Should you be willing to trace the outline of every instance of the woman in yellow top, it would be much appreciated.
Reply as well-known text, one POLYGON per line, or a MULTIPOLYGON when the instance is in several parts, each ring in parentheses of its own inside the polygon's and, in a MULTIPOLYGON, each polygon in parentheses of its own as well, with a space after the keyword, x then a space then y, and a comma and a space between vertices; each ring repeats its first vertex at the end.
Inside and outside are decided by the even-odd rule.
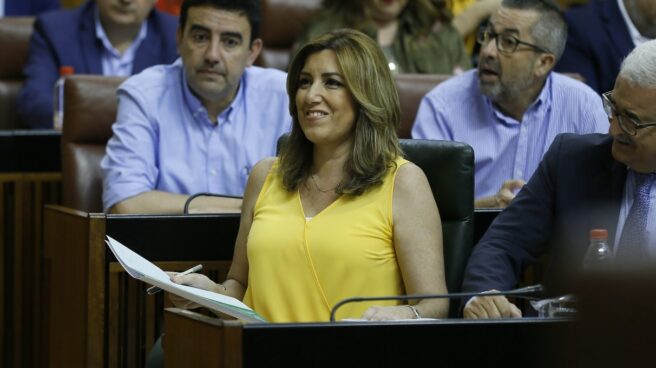
MULTIPOLYGON (((253 167, 244 198, 240 227, 231 268, 224 284, 218 284, 199 274, 171 278, 177 282, 229 295, 242 300, 270 322, 328 321, 332 307, 342 299, 355 296, 378 296, 446 292, 439 213, 425 175, 418 167, 402 158, 396 131, 400 118, 399 99, 385 56, 373 40, 357 30, 338 30, 324 35, 301 47, 292 61, 287 81, 293 128, 277 159, 265 159, 253 167)), ((359 304, 348 304, 338 310, 337 319, 360 318, 374 320, 403 319, 422 317, 446 317, 448 308, 447 300, 423 300, 412 306, 398 302, 359 304)), ((176 304, 183 305, 184 301, 177 298, 176 304)))

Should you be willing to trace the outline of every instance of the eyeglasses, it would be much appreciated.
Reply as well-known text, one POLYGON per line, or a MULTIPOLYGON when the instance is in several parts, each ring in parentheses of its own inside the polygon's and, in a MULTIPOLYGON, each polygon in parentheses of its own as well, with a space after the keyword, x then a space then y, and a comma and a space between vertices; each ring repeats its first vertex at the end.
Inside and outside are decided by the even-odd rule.
POLYGON ((612 91, 607 92, 602 94, 603 107, 606 113, 610 122, 615 118, 616 118, 622 130, 626 133, 632 136, 636 135, 638 130, 653 126, 656 126, 656 122, 647 123, 643 123, 638 119, 621 114, 618 112, 614 102, 612 100, 612 91))
POLYGON ((504 54, 509 55, 515 52, 520 44, 527 46, 533 49, 533 51, 545 53, 552 53, 548 49, 529 43, 522 41, 508 33, 507 32, 497 33, 489 29, 483 27, 479 29, 477 40, 479 44, 484 45, 492 39, 495 39, 497 50, 504 54))

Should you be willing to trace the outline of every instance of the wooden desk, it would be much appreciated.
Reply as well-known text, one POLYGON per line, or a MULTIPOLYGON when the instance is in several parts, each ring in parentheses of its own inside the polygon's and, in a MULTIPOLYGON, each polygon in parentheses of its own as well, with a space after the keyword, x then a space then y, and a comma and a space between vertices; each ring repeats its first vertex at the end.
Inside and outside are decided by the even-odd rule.
POLYGON ((306 324, 257 324, 243 325, 235 321, 225 321, 170 307, 165 312, 165 333, 163 341, 166 367, 315 367, 413 367, 424 366, 457 367, 490 366, 545 367, 557 365, 558 361, 551 360, 559 348, 560 336, 567 335, 573 327, 573 322, 558 320, 527 319, 496 321, 477 321, 449 320, 429 322, 306 324))
POLYGON ((148 297, 145 292, 147 285, 131 279, 115 261, 103 241, 106 234, 115 238, 164 269, 183 270, 197 263, 203 263, 204 269, 215 280, 224 279, 231 261, 239 220, 235 215, 146 216, 110 215, 77 211, 58 206, 46 206, 44 227, 45 251, 45 299, 47 303, 44 309, 42 333, 47 361, 51 367, 107 366, 112 367, 141 367, 150 348, 161 331, 162 314, 166 299, 163 293, 148 297))
POLYGON ((39 318, 42 314, 41 284, 43 280, 41 270, 43 205, 49 203, 58 204, 61 200, 61 177, 59 145, 60 141, 60 133, 52 130, 42 131, 14 130, 16 131, 0 131, 0 245, 2 249, 0 253, 0 323, 0 366, 9 367, 26 367, 41 366, 38 353, 42 345, 38 332, 41 322, 39 318))
POLYGON ((110 215, 77 211, 58 206, 46 206, 44 227, 47 301, 43 334, 46 341, 48 362, 51 367, 143 367, 147 352, 161 332, 162 311, 166 300, 164 292, 149 297, 145 291, 148 285, 130 278, 116 261, 104 242, 105 235, 110 235, 143 256, 167 270, 184 270, 194 264, 203 263, 203 272, 218 280, 224 278, 230 265, 239 222, 239 215, 200 215, 178 216, 110 215))

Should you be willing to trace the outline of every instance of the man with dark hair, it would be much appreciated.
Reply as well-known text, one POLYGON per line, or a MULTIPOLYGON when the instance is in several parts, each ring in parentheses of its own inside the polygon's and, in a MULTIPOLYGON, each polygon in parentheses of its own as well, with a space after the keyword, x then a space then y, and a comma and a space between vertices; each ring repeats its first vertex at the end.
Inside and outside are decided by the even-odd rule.
MULTIPOLYGON (((606 229, 616 267, 631 267, 644 262, 653 262, 656 254, 656 103, 656 40, 651 40, 634 49, 623 62, 613 90, 603 95, 607 118, 610 122, 610 134, 571 135, 565 134, 557 136, 536 172, 509 207, 500 214, 474 249, 467 266, 463 284, 463 291, 480 292, 511 289, 516 286, 519 276, 528 265, 535 264, 544 253, 550 255, 542 281, 548 296, 562 295, 573 291, 589 242, 591 229, 606 229)), ((503 296, 481 296, 470 299, 464 307, 464 317, 469 318, 494 318, 521 317, 521 311, 503 296)))
POLYGON ((560 71, 580 74, 588 85, 599 93, 610 90, 614 83, 622 61, 633 48, 650 40, 656 38, 656 3, 652 0, 593 0, 582 6, 573 8, 566 12, 565 17, 569 26, 569 34, 565 51, 562 58, 556 66, 556 70, 560 71))
POLYGON ((71 66, 76 74, 94 74, 112 76, 128 76, 156 64, 172 62, 177 56, 175 42, 176 18, 153 9, 155 0, 90 0, 78 8, 44 13, 36 19, 30 43, 28 59, 24 71, 26 81, 18 97, 17 108, 21 120, 30 127, 42 129, 53 128, 53 88, 62 66, 71 66))
POLYGON ((181 213, 193 194, 208 193, 224 195, 220 197, 205 196, 192 200, 189 210, 195 212, 235 212, 240 210, 242 199, 225 197, 242 196, 250 170, 262 158, 275 155, 277 139, 291 127, 284 72, 251 66, 262 48, 262 41, 258 36, 260 12, 258 0, 186 0, 182 6, 177 41, 181 58, 172 64, 152 67, 126 81, 118 90, 119 101, 117 119, 101 165, 104 173, 103 203, 105 210, 117 213, 181 213))
POLYGON ((504 0, 501 7, 493 14, 486 28, 479 30, 478 41, 481 45, 478 70, 473 70, 448 80, 429 92, 422 101, 412 131, 412 138, 461 141, 471 145, 475 152, 475 203, 478 208, 506 207, 520 188, 536 169, 543 155, 557 134, 564 132, 585 133, 606 131, 605 116, 599 96, 582 83, 551 71, 564 49, 567 31, 566 25, 558 8, 550 0, 504 0))

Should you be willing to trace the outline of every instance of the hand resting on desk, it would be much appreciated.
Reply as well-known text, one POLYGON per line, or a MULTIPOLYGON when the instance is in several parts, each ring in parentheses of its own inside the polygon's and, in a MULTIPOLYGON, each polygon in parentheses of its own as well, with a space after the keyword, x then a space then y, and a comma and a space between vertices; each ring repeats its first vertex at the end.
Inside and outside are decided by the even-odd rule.
MULTIPOLYGON (((464 318, 469 319, 480 319, 503 318, 522 318, 522 312, 504 296, 484 296, 482 295, 471 298, 466 304, 463 311, 464 318)), ((491 290, 487 292, 497 292, 497 290, 491 290)))

